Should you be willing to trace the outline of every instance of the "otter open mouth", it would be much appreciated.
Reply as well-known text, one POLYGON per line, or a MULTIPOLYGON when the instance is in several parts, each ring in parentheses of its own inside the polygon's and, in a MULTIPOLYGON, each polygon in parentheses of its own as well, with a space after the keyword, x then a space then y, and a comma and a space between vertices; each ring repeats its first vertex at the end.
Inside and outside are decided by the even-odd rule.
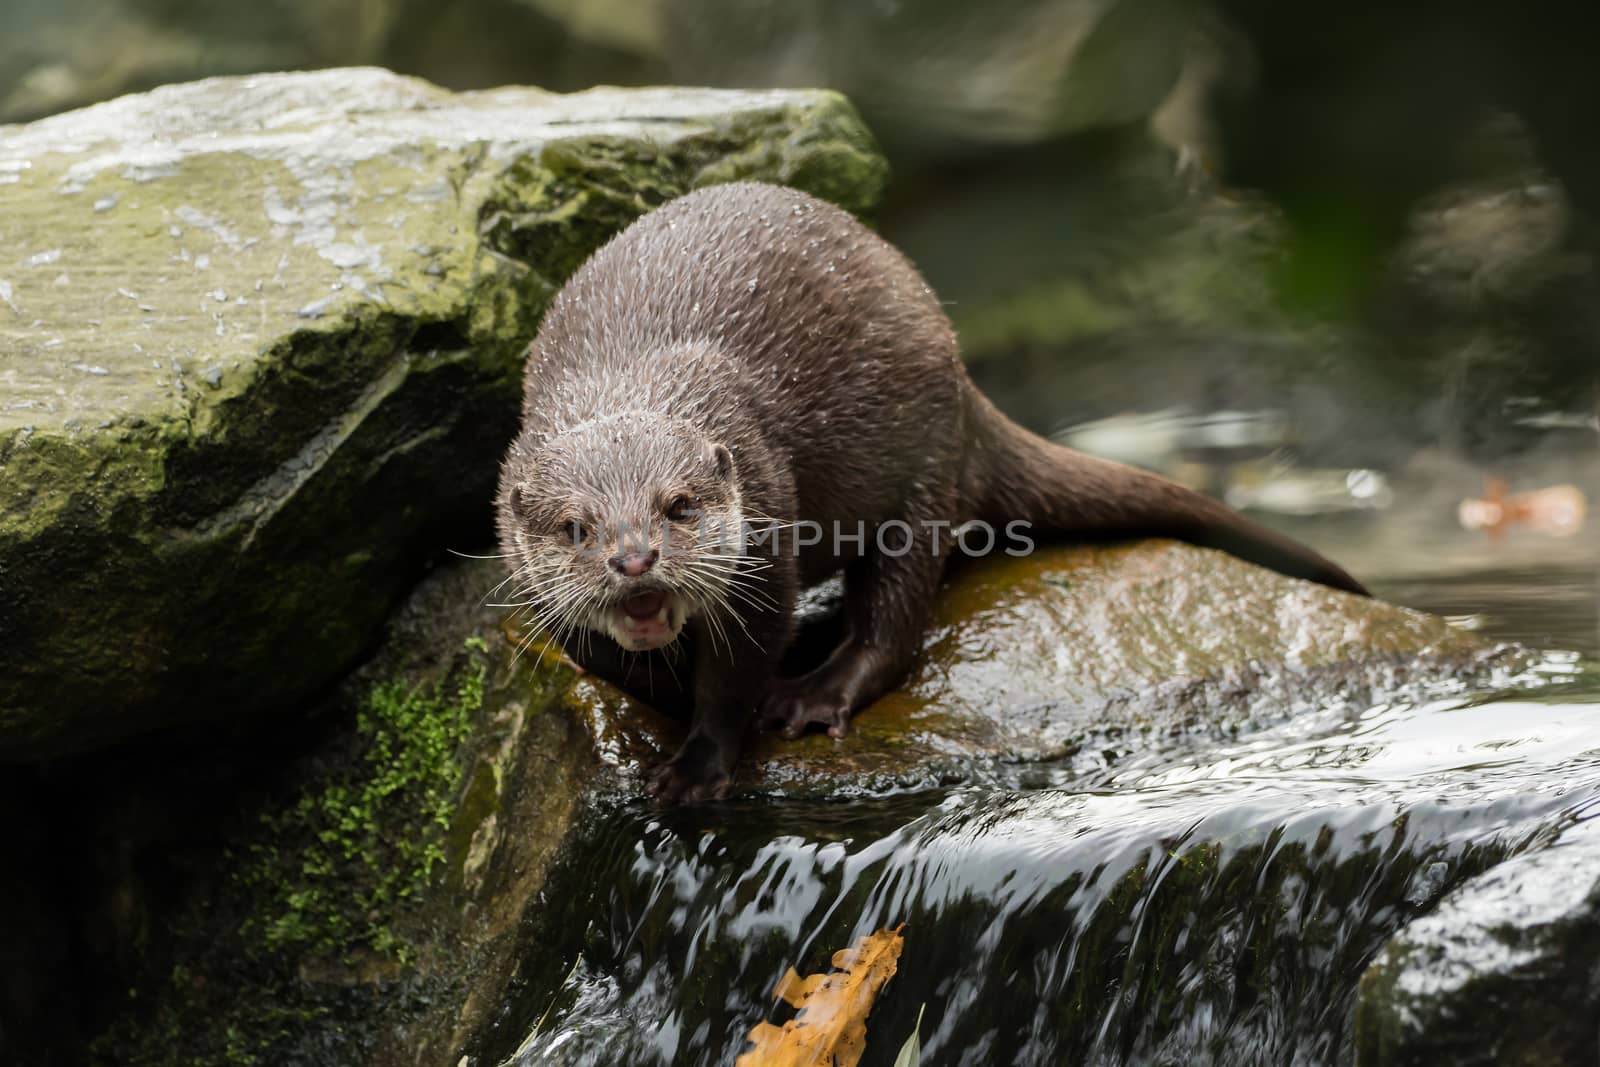
POLYGON ((632 594, 616 606, 616 631, 619 643, 634 651, 660 648, 674 640, 681 625, 673 598, 662 590, 650 590, 632 594))

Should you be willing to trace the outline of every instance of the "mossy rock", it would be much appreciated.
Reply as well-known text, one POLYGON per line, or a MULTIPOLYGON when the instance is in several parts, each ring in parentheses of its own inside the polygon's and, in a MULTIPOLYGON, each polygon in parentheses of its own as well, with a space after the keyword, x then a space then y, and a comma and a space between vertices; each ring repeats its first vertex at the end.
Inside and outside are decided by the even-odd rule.
MULTIPOLYGON (((239 789, 209 797, 202 810, 190 813, 159 781, 136 789, 129 803, 164 814, 124 830, 121 848, 137 859, 111 884, 85 888, 86 897, 111 896, 133 915, 124 965, 86 1059, 137 1067, 209 1067, 214 1064, 341 1065, 456 1064, 463 1048, 492 1019, 523 952, 523 919, 538 906, 546 873, 579 815, 596 767, 588 737, 566 710, 574 675, 554 662, 515 657, 498 624, 499 611, 481 606, 495 566, 445 567, 423 583, 391 621, 382 649, 315 715, 292 724, 301 737, 292 752, 253 769, 239 789)), ((160 777, 185 777, 188 755, 179 751, 160 777)))
POLYGON ((172 723, 286 707, 331 683, 363 651, 431 554, 482 538, 499 457, 516 424, 521 353, 549 297, 586 254, 641 213, 696 186, 741 178, 791 183, 862 213, 874 207, 886 168, 849 104, 835 93, 599 89, 561 97, 530 88, 454 94, 377 69, 219 79, 164 88, 18 127, 0 127, 0 246, 14 251, 0 278, 0 759, 59 754, 172 723))

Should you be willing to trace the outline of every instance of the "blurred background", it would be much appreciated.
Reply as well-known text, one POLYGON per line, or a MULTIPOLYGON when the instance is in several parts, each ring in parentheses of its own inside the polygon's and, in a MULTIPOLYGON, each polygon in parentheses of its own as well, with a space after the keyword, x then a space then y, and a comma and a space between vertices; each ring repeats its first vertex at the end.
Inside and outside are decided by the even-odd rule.
POLYGON ((878 225, 923 268, 958 326, 973 376, 1013 417, 1062 440, 1200 485, 1314 542, 1391 595, 1445 611, 1464 598, 1464 579, 1542 589, 1541 603, 1596 618, 1596 528, 1584 512, 1600 495, 1600 321, 1595 272, 1600 195, 1600 84, 1590 56, 1600 17, 1592 2, 1287 4, 1265 0, 637 0, 7 0, 6 34, 0 38, 0 122, 18 122, 158 84, 226 73, 375 63, 459 90, 522 82, 564 91, 598 85, 832 86, 853 99, 889 154, 895 176, 878 225))

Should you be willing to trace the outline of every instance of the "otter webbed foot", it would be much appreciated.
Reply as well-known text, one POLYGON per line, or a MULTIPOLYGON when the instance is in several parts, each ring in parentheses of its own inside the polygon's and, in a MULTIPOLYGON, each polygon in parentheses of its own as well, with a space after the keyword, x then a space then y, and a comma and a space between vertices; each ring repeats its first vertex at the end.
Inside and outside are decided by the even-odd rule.
POLYGON ((725 799, 732 784, 732 754, 706 736, 692 735, 672 758, 653 772, 647 789, 656 802, 663 805, 682 804, 690 805, 725 799))
POLYGON ((761 705, 760 720, 763 729, 779 731, 785 739, 794 740, 801 736, 813 725, 823 727, 831 738, 843 738, 848 733, 852 710, 849 700, 842 695, 806 683, 807 678, 777 681, 761 705))

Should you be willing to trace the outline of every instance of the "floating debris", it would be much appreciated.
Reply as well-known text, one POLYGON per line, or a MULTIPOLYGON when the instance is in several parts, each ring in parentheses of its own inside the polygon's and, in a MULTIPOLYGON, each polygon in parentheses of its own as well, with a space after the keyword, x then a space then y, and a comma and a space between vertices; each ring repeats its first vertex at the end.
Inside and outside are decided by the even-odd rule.
POLYGON ((753 1047, 738 1057, 735 1067, 799 1067, 811 1064, 856 1067, 865 1049, 867 1016, 881 988, 895 974, 903 945, 902 925, 892 930, 882 929, 862 937, 852 946, 835 953, 832 960, 834 971, 802 977, 791 967, 779 980, 773 995, 799 1010, 796 1016, 780 1026, 764 1021, 757 1024, 748 1035, 753 1047))
POLYGON ((1586 512, 1586 497, 1578 487, 1568 484, 1559 485, 1508 496, 1506 481, 1492 478, 1487 484, 1484 498, 1464 499, 1458 507, 1458 518, 1462 527, 1469 530, 1483 530, 1494 540, 1500 539, 1510 527, 1523 526, 1552 537, 1572 537, 1582 528, 1586 512))

